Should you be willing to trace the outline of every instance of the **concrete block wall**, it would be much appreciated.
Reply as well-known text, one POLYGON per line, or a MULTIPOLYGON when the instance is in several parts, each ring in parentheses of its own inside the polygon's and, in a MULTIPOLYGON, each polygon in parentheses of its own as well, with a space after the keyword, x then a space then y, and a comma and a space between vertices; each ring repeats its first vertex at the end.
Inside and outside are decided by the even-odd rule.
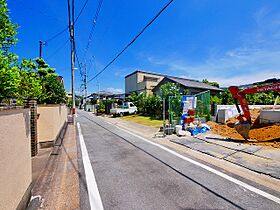
POLYGON ((265 110, 261 110, 260 115, 260 123, 280 123, 280 109, 274 109, 276 110, 270 109, 271 110, 263 109, 265 110))
MULTIPOLYGON (((238 115, 238 112, 235 105, 215 105, 215 112, 216 121, 220 123, 225 123, 226 120, 230 118, 238 115)), ((258 109, 269 108, 269 109, 273 108, 273 105, 249 105, 249 108, 252 109, 258 109)), ((280 105, 276 105, 275 107, 276 109, 280 109, 280 105)), ((240 110, 242 110, 240 105, 239 104, 240 110)))
POLYGON ((55 141, 56 138, 63 126, 67 121, 68 108, 64 105, 38 105, 37 112, 39 116, 37 123, 38 137, 38 143, 55 141))
POLYGON ((1 124, 0 129, 0 167, 1 171, 0 176, 0 209, 17 209, 19 204, 26 195, 30 193, 30 187, 32 180, 31 155, 30 136, 31 135, 30 128, 30 113, 29 109, 14 109, 8 110, 0 111, 0 120, 1 124))

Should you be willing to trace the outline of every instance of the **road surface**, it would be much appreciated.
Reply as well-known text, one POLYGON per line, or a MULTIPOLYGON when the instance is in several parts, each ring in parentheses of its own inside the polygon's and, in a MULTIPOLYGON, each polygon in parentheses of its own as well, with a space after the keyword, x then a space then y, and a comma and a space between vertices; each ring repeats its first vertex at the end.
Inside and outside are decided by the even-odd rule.
POLYGON ((106 122, 100 117, 79 110, 77 116, 78 159, 80 175, 80 197, 81 209, 169 209, 280 209, 280 194, 270 189, 267 189, 251 181, 245 180, 239 177, 231 175, 212 166, 181 155, 167 148, 124 130, 106 122))

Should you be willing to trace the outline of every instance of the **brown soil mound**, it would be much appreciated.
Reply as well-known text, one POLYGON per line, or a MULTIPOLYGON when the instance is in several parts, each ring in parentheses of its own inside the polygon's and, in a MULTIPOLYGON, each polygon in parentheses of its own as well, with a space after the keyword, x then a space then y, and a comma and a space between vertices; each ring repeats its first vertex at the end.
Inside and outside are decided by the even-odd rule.
MULTIPOLYGON (((253 109, 251 110, 250 110, 252 121, 252 125, 249 133, 250 139, 253 141, 249 143, 251 143, 259 145, 277 147, 275 148, 280 148, 280 124, 260 124, 259 121, 260 109, 253 109)), ((225 125, 216 123, 214 122, 210 122, 206 123, 211 127, 213 133, 215 133, 230 139, 240 141, 244 141, 244 140, 238 132, 234 129, 234 124, 239 121, 235 118, 231 118, 229 119, 228 119, 225 125)))

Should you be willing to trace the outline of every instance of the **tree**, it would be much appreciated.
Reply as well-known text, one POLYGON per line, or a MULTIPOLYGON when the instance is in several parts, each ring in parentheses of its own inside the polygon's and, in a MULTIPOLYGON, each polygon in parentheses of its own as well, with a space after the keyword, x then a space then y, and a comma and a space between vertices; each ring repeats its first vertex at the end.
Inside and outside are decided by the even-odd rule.
POLYGON ((206 79, 203 79, 202 81, 203 83, 211 85, 219 88, 220 87, 219 83, 215 82, 211 82, 206 79))
POLYGON ((62 82, 58 80, 58 75, 53 72, 55 72, 55 68, 50 68, 48 64, 41 58, 36 58, 35 60, 37 64, 36 71, 37 71, 37 75, 39 75, 40 81, 42 88, 42 94, 38 95, 38 103, 55 104, 65 103, 66 101, 66 93, 64 88, 62 82))
POLYGON ((19 72, 21 79, 19 83, 19 87, 18 91, 19 93, 17 97, 20 103, 26 98, 41 98, 43 93, 43 89, 41 83, 41 81, 36 69, 36 65, 31 59, 27 60, 28 59, 23 59, 18 65, 19 72))
POLYGON ((15 54, 9 51, 10 47, 14 45, 17 41, 15 37, 16 33, 17 25, 12 23, 8 15, 6 0, 0 0, 0 103, 4 99, 17 98, 19 103, 22 103, 24 98, 37 98, 39 103, 52 103, 56 104, 65 102, 66 94, 62 83, 57 78, 54 68, 50 68, 48 64, 41 58, 35 58, 36 64, 30 59, 24 59, 20 62, 15 54))
POLYGON ((9 52, 9 48, 16 43, 16 37, 15 39, 17 24, 12 23, 8 15, 8 11, 7 7, 6 0, 0 0, 0 102, 5 98, 10 98, 18 96, 18 90, 20 78, 20 75, 17 69, 14 65, 15 61, 17 60, 17 56, 9 52))
POLYGON ((159 96, 151 95, 147 95, 144 100, 144 110, 145 114, 149 115, 150 116, 154 116, 161 115, 162 111, 162 105, 161 98, 159 96))
MULTIPOLYGON (((275 91, 271 91, 273 92, 267 92, 251 94, 246 95, 246 99, 249 105, 272 105, 274 102, 278 94, 280 94, 275 91)), ((232 97, 232 95, 228 89, 226 89, 220 96, 221 100, 221 104, 234 104, 234 100, 232 97)))
POLYGON ((160 94, 161 98, 168 100, 169 96, 181 96, 180 90, 179 86, 173 83, 169 82, 165 84, 160 87, 160 94))
POLYGON ((12 23, 8 15, 9 10, 7 9, 7 5, 6 0, 0 0, 0 49, 1 53, 7 53, 10 47, 15 44, 17 40, 15 37, 16 33, 17 33, 16 30, 18 27, 16 24, 12 23))
POLYGON ((165 100, 165 110, 168 110, 170 116, 177 118, 181 115, 182 111, 182 94, 180 93, 180 89, 178 85, 173 83, 169 83, 171 82, 165 84, 160 87, 160 95, 163 100, 165 100))
POLYGON ((18 90, 19 90, 20 84, 21 79, 20 74, 18 70, 15 66, 12 66, 10 57, 4 56, 1 52, 0 55, 0 101, 1 103, 3 99, 15 98, 19 95, 18 90))

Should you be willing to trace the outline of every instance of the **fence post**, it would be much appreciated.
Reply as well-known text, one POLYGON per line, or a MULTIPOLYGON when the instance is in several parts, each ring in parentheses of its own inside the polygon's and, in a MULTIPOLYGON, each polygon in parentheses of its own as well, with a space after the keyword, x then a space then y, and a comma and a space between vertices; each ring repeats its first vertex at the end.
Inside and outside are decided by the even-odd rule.
POLYGON ((37 155, 38 153, 38 145, 37 128, 37 100, 35 99, 26 99, 25 102, 25 108, 30 108, 30 121, 31 145, 31 155, 32 157, 37 155))

